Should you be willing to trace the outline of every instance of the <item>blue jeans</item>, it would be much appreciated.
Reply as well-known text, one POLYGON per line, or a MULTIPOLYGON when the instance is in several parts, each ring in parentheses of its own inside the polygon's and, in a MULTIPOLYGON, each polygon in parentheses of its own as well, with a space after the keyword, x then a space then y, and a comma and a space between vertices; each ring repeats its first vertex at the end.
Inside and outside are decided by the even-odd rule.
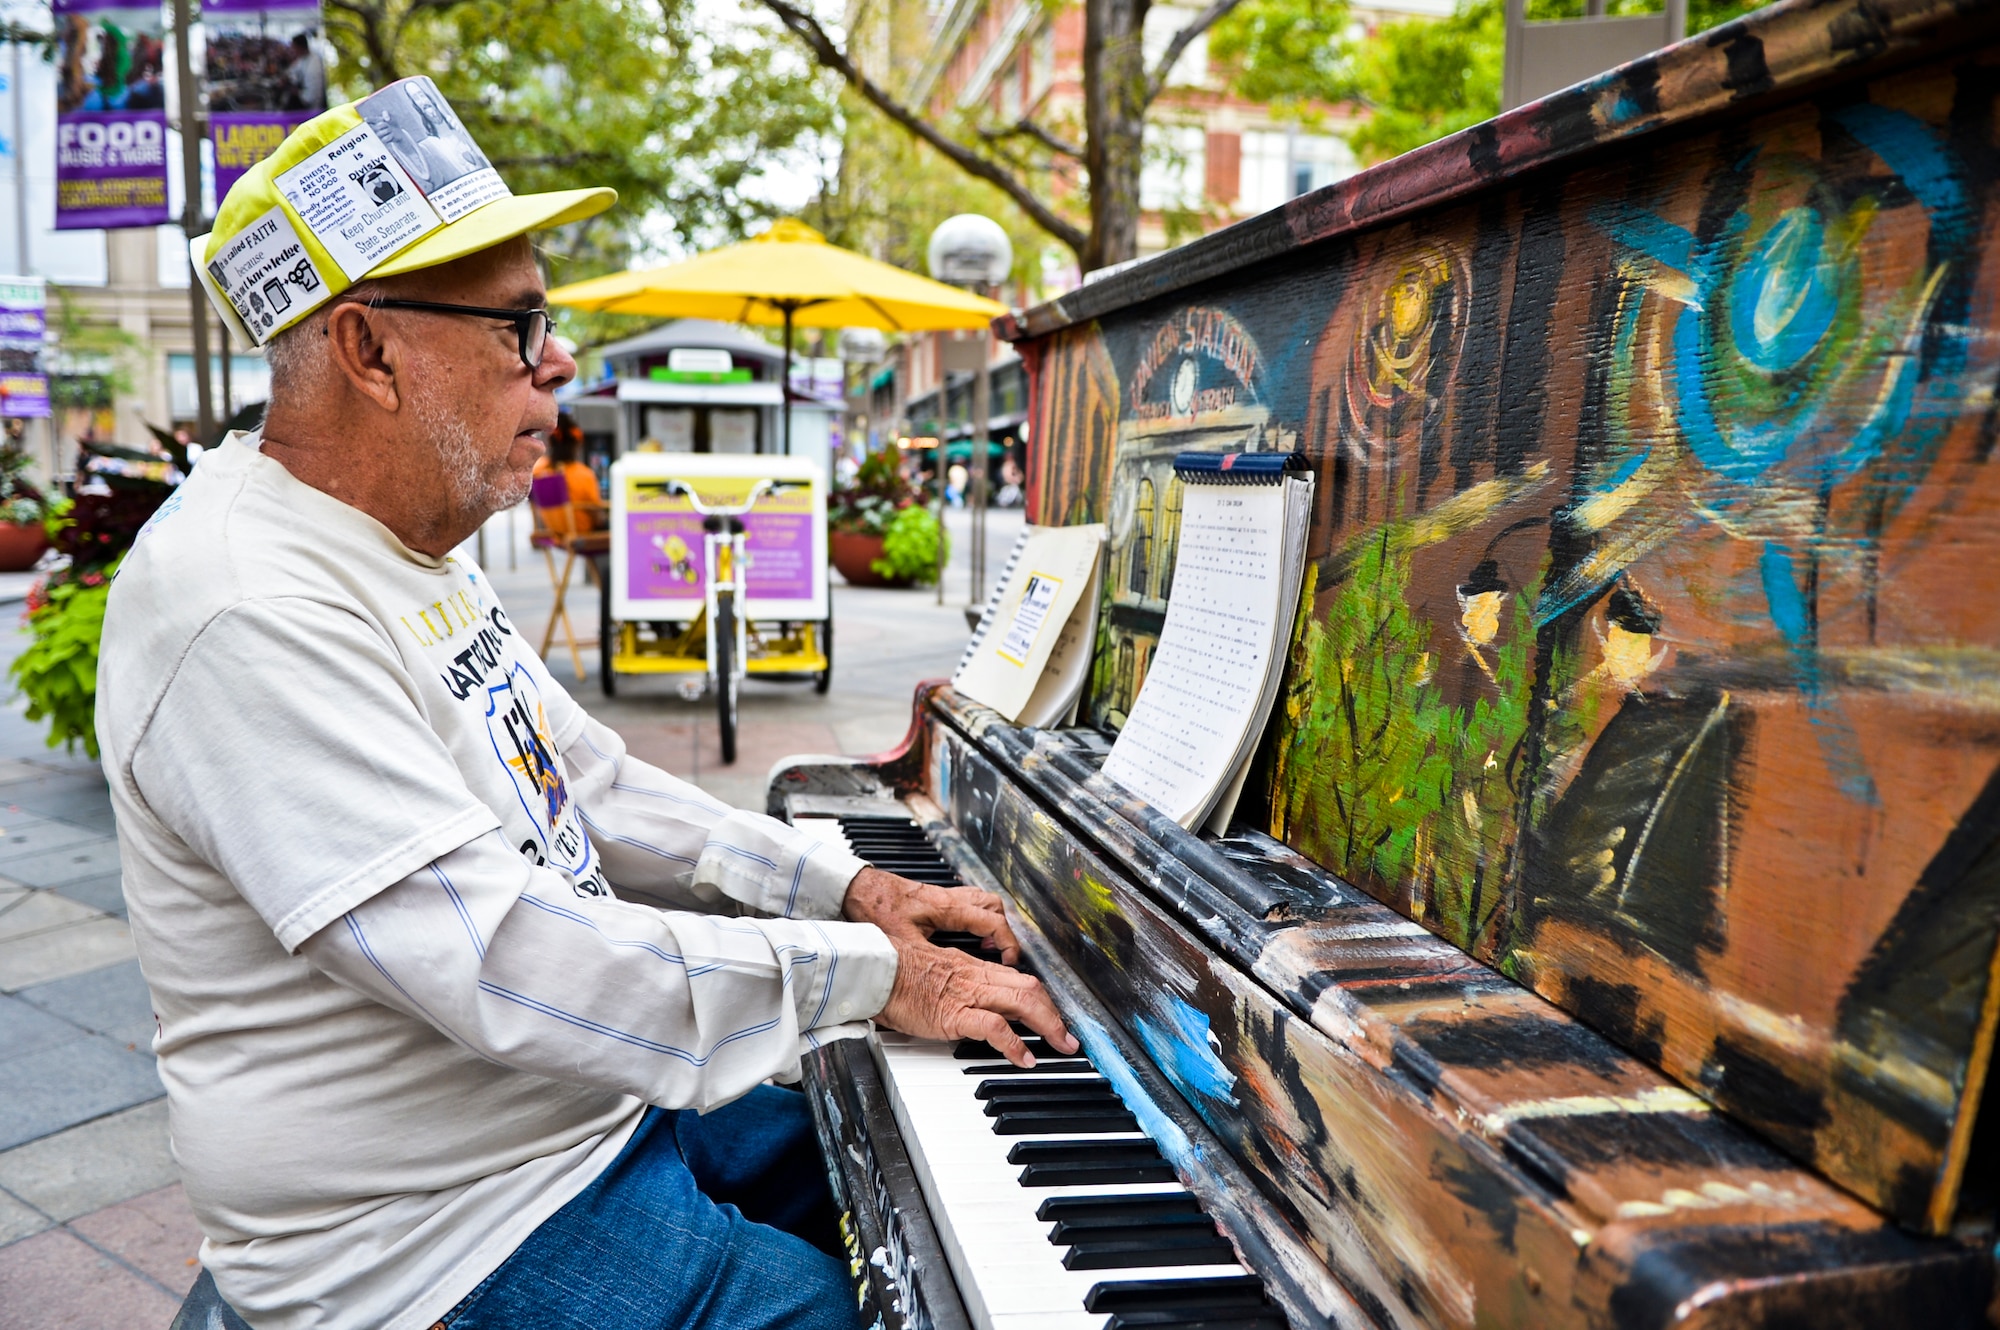
POLYGON ((450 1330, 778 1330, 858 1330, 857 1295, 840 1252, 837 1220, 803 1094, 767 1085, 710 1115, 650 1109, 620 1155, 600 1177, 542 1225, 487 1279, 438 1323, 450 1330))

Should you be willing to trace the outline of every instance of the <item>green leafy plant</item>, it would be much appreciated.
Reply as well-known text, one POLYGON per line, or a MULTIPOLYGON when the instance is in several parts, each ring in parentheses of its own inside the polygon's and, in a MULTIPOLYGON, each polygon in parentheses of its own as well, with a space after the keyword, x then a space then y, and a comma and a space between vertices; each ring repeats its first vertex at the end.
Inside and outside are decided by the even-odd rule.
MULTIPOLYGON (((160 451, 144 451, 96 441, 85 443, 77 496, 48 500, 40 517, 53 546, 70 560, 30 590, 27 619, 34 640, 9 669, 28 705, 27 718, 49 722, 48 746, 72 748, 80 741, 91 758, 99 756, 93 721, 100 644, 111 579, 143 527, 173 492, 191 465, 187 445, 168 432, 156 429, 160 451)), ((259 405, 225 424, 222 429, 252 425, 259 405)))
POLYGON ((19 436, 9 432, 0 443, 0 522, 22 525, 40 524, 45 518, 45 500, 40 490, 26 480, 24 473, 32 463, 21 445, 19 436))
POLYGON ((901 453, 893 446, 885 446, 865 458, 851 484, 831 494, 829 522, 834 531, 885 537, 900 513, 913 506, 920 506, 924 496, 920 488, 903 473, 901 453))
POLYGON ((49 721, 48 746, 73 749, 80 740, 91 759, 99 756, 94 721, 98 652, 114 564, 105 569, 86 572, 73 579, 38 588, 30 600, 29 623, 35 638, 9 668, 28 704, 26 715, 30 721, 49 721))
POLYGON ((883 557, 871 562, 871 569, 881 577, 927 585, 935 581, 939 564, 948 557, 949 545, 936 517, 924 506, 913 504, 897 512, 884 531, 883 557), (943 557, 940 553, 941 540, 945 542, 943 557))
MULTIPOLYGON (((1345 0, 1247 0, 1216 24, 1210 39, 1210 55, 1224 71, 1232 91, 1249 100, 1268 103, 1278 117, 1316 128, 1338 105, 1366 112, 1338 131, 1365 164, 1374 164, 1487 119, 1499 111, 1505 48, 1504 5, 1498 0, 1459 0, 1450 15, 1408 17, 1369 27, 1355 23, 1345 0)), ((1757 0, 1689 0, 1686 31, 1692 36, 1755 9, 1757 0)), ((1536 21, 1576 18, 1586 13, 1586 0, 1526 0, 1526 19, 1536 21)), ((1631 16, 1660 11, 1663 0, 1606 0, 1606 16, 1631 16)))

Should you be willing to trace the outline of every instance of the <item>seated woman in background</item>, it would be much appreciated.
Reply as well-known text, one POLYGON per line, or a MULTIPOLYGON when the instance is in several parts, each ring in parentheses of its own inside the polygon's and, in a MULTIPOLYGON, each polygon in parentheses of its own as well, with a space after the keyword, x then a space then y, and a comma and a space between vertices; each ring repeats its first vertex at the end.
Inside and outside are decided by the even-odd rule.
POLYGON ((545 457, 535 463, 533 474, 537 479, 558 472, 566 478, 569 496, 569 507, 543 508, 538 511, 550 533, 561 536, 586 534, 600 524, 606 506, 596 476, 589 466, 580 461, 584 437, 572 414, 560 414, 556 429, 552 432, 545 457))

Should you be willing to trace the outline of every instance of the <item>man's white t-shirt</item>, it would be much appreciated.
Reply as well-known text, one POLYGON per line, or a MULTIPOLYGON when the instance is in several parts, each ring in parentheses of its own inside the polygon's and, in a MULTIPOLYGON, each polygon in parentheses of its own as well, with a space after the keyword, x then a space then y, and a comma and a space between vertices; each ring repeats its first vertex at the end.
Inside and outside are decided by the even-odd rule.
POLYGON ((225 1296, 258 1327, 427 1326, 610 1163, 650 1102, 708 1108, 796 1065, 801 1040, 846 1030, 886 1000, 894 954, 872 926, 829 923, 860 860, 815 847, 771 820, 732 810, 634 760, 555 683, 473 565, 414 553, 374 519, 304 484, 239 434, 208 454, 128 554, 113 587, 101 657, 97 728, 119 827, 130 921, 161 1028, 155 1046, 169 1098, 173 1150, 207 1239, 202 1256, 225 1296), (430 873, 455 913, 396 942, 394 916, 361 927, 372 899, 430 873), (299 950, 323 929, 379 972, 330 977, 299 950), (613 898, 605 867, 621 892, 632 878, 671 905, 759 917, 718 924, 613 898), (574 946, 590 971, 494 980, 491 968, 510 946, 517 974, 574 946), (463 966, 464 1013, 417 990, 463 966), (573 797, 586 769, 606 812, 573 797), (452 883, 438 866, 465 863, 484 881, 452 883), (616 799, 643 807, 613 827, 616 799))

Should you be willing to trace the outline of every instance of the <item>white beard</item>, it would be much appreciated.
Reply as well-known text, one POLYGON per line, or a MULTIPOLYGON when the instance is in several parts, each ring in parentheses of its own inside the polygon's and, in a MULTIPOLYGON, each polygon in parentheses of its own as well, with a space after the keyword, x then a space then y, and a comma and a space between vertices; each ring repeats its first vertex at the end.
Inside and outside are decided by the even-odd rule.
POLYGON ((410 408, 429 445, 437 452, 448 503, 453 511, 481 522, 491 515, 517 505, 527 497, 532 478, 511 473, 505 453, 487 464, 479 457, 472 425, 454 413, 449 390, 451 370, 441 363, 415 377, 425 387, 410 396, 410 408))

